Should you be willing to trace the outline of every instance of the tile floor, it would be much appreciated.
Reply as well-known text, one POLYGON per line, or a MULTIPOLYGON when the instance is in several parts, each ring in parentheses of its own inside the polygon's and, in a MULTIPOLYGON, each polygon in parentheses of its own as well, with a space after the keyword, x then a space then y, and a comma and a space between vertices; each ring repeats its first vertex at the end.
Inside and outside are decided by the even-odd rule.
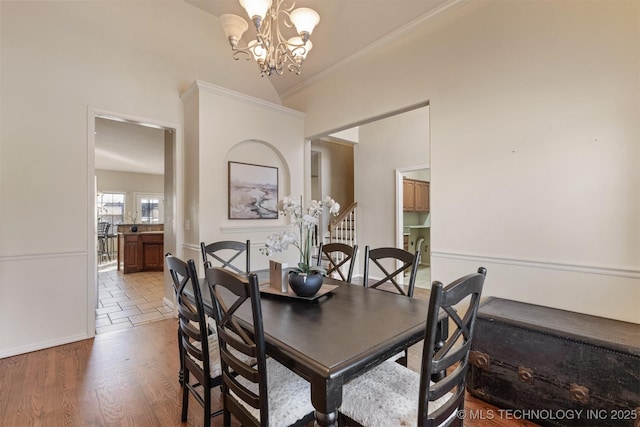
POLYGON ((99 285, 98 292, 98 307, 96 311, 96 334, 120 330, 141 324, 173 317, 173 309, 163 303, 164 293, 163 272, 147 272, 124 274, 116 269, 116 262, 112 261, 99 265, 98 272, 99 285))

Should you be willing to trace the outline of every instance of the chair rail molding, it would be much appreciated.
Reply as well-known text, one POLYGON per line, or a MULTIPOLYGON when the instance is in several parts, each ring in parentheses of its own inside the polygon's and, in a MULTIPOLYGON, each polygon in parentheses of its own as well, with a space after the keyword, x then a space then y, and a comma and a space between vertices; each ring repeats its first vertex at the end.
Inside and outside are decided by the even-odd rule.
POLYGON ((545 260, 523 259, 501 256, 491 256, 475 254, 470 254, 432 250, 431 254, 431 258, 454 259, 468 261, 513 265, 532 268, 569 271, 574 272, 594 274, 631 278, 636 279, 640 279, 640 269, 635 268, 603 266, 558 262, 545 260))
POLYGON ((4 255, 0 255, 0 262, 6 262, 22 260, 37 260, 48 259, 61 258, 81 256, 87 256, 88 252, 84 250, 79 251, 63 252, 40 253, 30 254, 4 255))

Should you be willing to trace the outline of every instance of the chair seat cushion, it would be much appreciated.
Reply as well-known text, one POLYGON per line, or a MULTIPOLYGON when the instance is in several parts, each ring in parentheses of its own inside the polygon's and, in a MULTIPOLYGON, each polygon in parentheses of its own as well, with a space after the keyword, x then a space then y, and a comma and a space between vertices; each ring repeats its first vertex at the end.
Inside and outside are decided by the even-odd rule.
MULTIPOLYGON (((413 426, 417 425, 420 375, 413 371, 393 361, 388 360, 377 367, 365 373, 343 386, 343 403, 339 410, 345 415, 364 426, 381 427, 413 426)), ((431 413, 444 404, 451 398, 453 394, 449 393, 429 404, 429 412, 431 413)))
MULTIPOLYGON (((287 426, 295 424, 298 421, 313 413, 314 409, 310 400, 310 384, 305 380, 284 366, 273 359, 269 358, 266 360, 267 372, 267 381, 269 416, 269 421, 268 425, 277 426, 287 426)), ((246 387, 257 393, 257 384, 252 383, 250 384, 244 378, 238 377, 238 380, 246 387)), ((260 415, 259 410, 248 406, 242 405, 252 414, 256 420, 260 420, 260 415)), ((245 403, 238 399, 240 404, 245 403)))
MULTIPOLYGON (((218 337, 216 333, 212 333, 212 334, 208 336, 209 358, 210 373, 210 377, 213 378, 220 376, 222 372, 220 362, 220 355, 218 337)), ((188 357, 189 357, 203 370, 203 365, 201 361, 196 359, 187 353, 188 357)), ((201 349, 201 343, 195 343, 194 346, 199 349, 201 349)))

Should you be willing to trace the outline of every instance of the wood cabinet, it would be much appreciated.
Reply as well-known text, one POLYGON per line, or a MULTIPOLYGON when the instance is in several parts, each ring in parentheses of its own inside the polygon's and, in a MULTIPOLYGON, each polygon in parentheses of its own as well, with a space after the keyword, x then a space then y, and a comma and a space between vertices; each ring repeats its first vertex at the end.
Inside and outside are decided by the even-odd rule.
POLYGON ((403 178, 403 210, 407 212, 429 212, 430 207, 429 204, 429 182, 403 178))
POLYGON ((142 271, 163 271, 164 263, 164 257, 163 232, 143 232, 141 233, 119 233, 118 238, 118 271, 122 265, 124 274, 142 271))
POLYGON ((403 211, 415 211, 415 182, 416 181, 404 178, 403 181, 403 211))

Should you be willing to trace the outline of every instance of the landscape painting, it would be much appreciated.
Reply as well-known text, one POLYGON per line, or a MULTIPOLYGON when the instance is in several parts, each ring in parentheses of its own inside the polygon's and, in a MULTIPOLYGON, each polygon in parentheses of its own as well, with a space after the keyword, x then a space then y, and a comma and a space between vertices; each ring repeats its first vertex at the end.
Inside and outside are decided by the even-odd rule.
POLYGON ((230 161, 229 166, 229 219, 278 219, 278 168, 230 161))

